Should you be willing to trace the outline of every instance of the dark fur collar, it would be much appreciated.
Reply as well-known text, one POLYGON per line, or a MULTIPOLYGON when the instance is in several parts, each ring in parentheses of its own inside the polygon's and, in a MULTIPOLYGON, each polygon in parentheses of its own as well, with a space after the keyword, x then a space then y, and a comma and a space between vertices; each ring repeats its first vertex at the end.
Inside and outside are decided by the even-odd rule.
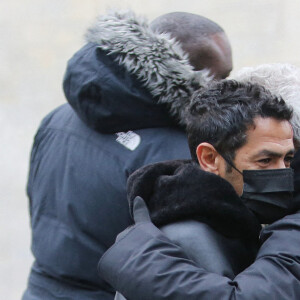
POLYGON ((216 230, 229 237, 251 239, 257 239, 261 228, 260 225, 254 216, 245 206, 231 185, 225 180, 218 176, 204 171, 200 169, 199 165, 187 160, 183 161, 177 160, 149 165, 138 170, 129 177, 128 184, 128 196, 131 212, 134 198, 139 195, 144 199, 149 209, 152 221, 158 226, 160 226, 185 219, 195 219, 209 224, 216 230))

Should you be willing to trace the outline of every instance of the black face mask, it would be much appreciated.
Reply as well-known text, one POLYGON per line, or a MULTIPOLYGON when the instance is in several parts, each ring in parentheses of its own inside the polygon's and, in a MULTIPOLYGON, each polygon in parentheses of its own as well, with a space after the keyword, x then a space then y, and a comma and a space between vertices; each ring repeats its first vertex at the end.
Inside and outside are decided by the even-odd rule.
POLYGON ((244 184, 241 198, 246 206, 255 214, 261 224, 269 224, 291 213, 293 209, 294 174, 294 170, 290 168, 278 169, 256 170, 243 170, 242 174, 227 157, 222 156, 226 162, 242 175, 244 184))
POLYGON ((293 205, 294 178, 293 169, 289 168, 283 169, 253 170, 244 170, 242 174, 244 182, 243 193, 241 198, 245 204, 257 217, 260 223, 265 224, 271 223, 281 218, 290 213, 293 205))

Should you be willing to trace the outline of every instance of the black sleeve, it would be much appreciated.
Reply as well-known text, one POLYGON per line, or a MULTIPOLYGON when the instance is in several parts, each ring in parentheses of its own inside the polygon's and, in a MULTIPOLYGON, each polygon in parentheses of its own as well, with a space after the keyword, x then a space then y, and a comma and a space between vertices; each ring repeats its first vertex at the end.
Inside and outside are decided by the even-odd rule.
MULTIPOLYGON (((209 272, 202 268, 198 267, 190 260, 186 256, 180 247, 175 245, 147 219, 142 218, 132 227, 122 234, 114 246, 108 250, 99 263, 100 275, 129 300, 152 300, 167 299, 178 300, 187 299, 191 300, 214 299, 300 299, 300 212, 286 217, 263 229, 260 239, 262 244, 256 259, 252 265, 232 280, 224 276, 209 272)), ((144 214, 139 211, 139 216, 144 214)))

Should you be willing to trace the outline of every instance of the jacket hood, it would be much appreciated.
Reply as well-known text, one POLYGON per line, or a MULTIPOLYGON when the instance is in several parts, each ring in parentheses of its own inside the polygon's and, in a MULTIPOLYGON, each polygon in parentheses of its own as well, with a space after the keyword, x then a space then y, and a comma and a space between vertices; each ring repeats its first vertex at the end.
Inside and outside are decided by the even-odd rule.
POLYGON ((227 181, 216 175, 204 171, 200 169, 199 165, 189 160, 178 160, 149 165, 138 170, 131 175, 128 180, 128 196, 131 213, 132 213, 133 203, 136 196, 142 197, 145 201, 148 207, 152 221, 155 225, 160 226, 186 219, 192 219, 201 221, 209 225, 219 232, 229 237, 247 239, 258 239, 259 233, 261 227, 255 216, 243 203, 232 186, 227 181))
POLYGON ((68 63, 63 85, 67 100, 82 120, 86 122, 89 126, 106 133, 134 129, 151 127, 168 126, 175 122, 185 126, 185 110, 189 103, 192 95, 195 90, 207 85, 210 79, 207 71, 194 71, 188 60, 188 56, 177 42, 167 34, 159 34, 152 31, 146 20, 138 17, 131 11, 122 13, 115 12, 99 17, 95 23, 86 33, 87 44, 72 57, 68 63))

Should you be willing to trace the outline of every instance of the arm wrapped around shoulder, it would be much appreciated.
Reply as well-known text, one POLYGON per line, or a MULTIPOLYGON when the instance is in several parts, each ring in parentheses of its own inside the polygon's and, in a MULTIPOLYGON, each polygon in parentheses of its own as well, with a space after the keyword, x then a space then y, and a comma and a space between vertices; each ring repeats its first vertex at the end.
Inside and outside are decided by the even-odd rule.
POLYGON ((189 300, 210 299, 300 299, 300 256, 299 252, 300 246, 300 212, 286 217, 264 228, 261 234, 262 245, 254 263, 232 280, 224 276, 207 271, 203 268, 196 266, 194 262, 188 258, 181 248, 174 244, 157 228, 150 222, 147 213, 147 209, 142 199, 138 198, 134 204, 134 215, 137 214, 136 224, 127 231, 105 254, 99 263, 99 271, 102 278, 108 282, 128 299, 133 300, 164 299, 181 300, 187 297, 189 300))

